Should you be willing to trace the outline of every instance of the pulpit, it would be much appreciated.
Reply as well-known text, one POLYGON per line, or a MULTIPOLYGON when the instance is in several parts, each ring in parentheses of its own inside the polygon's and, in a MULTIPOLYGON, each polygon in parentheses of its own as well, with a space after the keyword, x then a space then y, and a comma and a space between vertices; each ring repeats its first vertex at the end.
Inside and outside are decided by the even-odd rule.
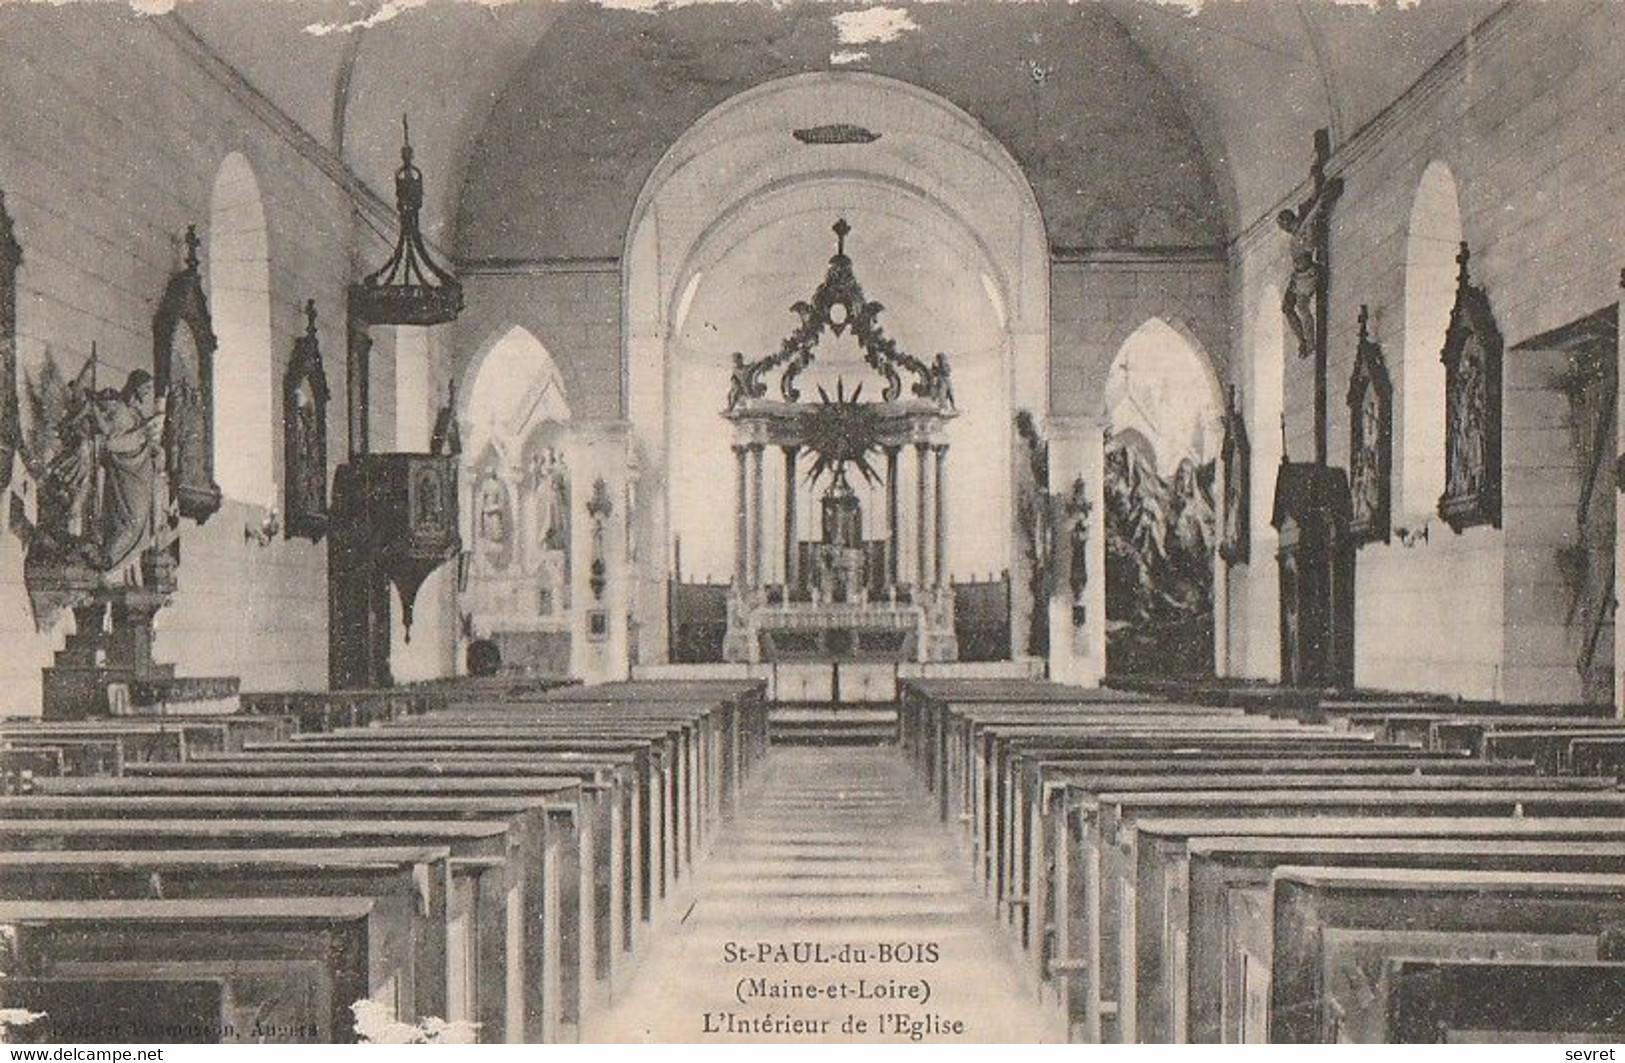
POLYGON ((1278 533, 1282 682, 1290 686, 1347 688, 1353 685, 1353 645, 1355 542, 1350 530, 1351 494, 1344 470, 1311 463, 1282 462, 1278 472, 1272 522, 1278 533))
POLYGON ((420 584, 435 568, 461 553, 456 472, 461 448, 454 387, 436 421, 430 453, 372 453, 370 437, 371 328, 375 326, 430 326, 451 323, 463 309, 461 284, 431 259, 419 229, 424 186, 403 120, 402 163, 396 174, 397 211, 400 229, 393 253, 383 266, 349 287, 347 295, 347 387, 350 459, 335 471, 329 541, 329 682, 334 689, 389 686, 393 681, 389 659, 392 627, 387 589, 392 582, 400 595, 406 638, 410 639, 414 600, 420 584))

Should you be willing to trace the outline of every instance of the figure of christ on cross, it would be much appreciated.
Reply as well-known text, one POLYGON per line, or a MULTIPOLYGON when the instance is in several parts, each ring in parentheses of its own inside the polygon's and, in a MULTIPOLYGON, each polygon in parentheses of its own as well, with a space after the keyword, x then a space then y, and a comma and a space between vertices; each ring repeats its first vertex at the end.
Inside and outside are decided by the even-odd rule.
POLYGON ((1324 171, 1330 147, 1324 129, 1316 132, 1311 194, 1296 210, 1284 209, 1277 216, 1278 225, 1291 235, 1289 250, 1292 263, 1292 272, 1281 306, 1297 342, 1299 357, 1308 357, 1320 344, 1320 323, 1323 319, 1321 301, 1326 280, 1329 213, 1344 188, 1341 178, 1327 179, 1324 171))

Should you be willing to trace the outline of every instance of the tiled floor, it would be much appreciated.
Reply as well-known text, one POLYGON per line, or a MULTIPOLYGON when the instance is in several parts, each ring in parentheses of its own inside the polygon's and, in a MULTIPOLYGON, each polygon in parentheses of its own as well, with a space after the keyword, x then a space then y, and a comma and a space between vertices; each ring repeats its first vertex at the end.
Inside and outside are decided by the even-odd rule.
POLYGON ((1040 1006, 1019 979, 1015 947, 1000 934, 986 902, 968 879, 969 861, 956 849, 948 827, 934 818, 923 789, 896 748, 775 748, 679 906, 682 919, 659 928, 619 998, 582 1031, 586 1041, 906 1041, 911 1022, 927 1041, 1063 1041, 1064 1028, 1052 1008, 1040 1006), (803 990, 816 987, 819 999, 761 995, 767 989, 803 990), (930 996, 887 999, 886 990, 930 996), (900 946, 911 947, 913 962, 900 962, 900 946), (820 948, 824 961, 794 949, 820 948), (784 1029, 787 1021, 803 1022, 802 1032, 784 1029), (764 1031, 758 1024, 766 1018, 780 1022, 764 1031), (826 999, 830 987, 846 998, 826 999), (917 962, 934 950, 936 962, 917 962))

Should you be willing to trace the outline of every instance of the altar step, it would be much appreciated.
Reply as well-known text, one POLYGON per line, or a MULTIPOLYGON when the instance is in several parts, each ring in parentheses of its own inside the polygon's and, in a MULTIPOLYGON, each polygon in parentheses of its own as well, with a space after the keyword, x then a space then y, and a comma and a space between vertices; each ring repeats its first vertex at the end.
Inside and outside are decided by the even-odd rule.
POLYGON ((774 705, 769 712, 770 739, 774 745, 819 746, 840 745, 863 746, 887 745, 896 743, 898 715, 894 708, 873 704, 859 706, 820 702, 783 702, 774 705))

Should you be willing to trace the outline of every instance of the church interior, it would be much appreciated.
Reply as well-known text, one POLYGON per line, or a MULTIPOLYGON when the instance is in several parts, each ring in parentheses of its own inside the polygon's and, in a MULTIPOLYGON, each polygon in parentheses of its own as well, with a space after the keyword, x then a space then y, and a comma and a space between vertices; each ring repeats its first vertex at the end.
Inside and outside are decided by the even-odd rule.
POLYGON ((140 0, 0 5, 0 551, 0 1042, 1610 1042, 1625 1034, 1625 650, 1614 625, 1625 554, 1618 314, 1625 264, 1625 8, 1614 0, 915 2, 686 3, 679 0, 140 0))

